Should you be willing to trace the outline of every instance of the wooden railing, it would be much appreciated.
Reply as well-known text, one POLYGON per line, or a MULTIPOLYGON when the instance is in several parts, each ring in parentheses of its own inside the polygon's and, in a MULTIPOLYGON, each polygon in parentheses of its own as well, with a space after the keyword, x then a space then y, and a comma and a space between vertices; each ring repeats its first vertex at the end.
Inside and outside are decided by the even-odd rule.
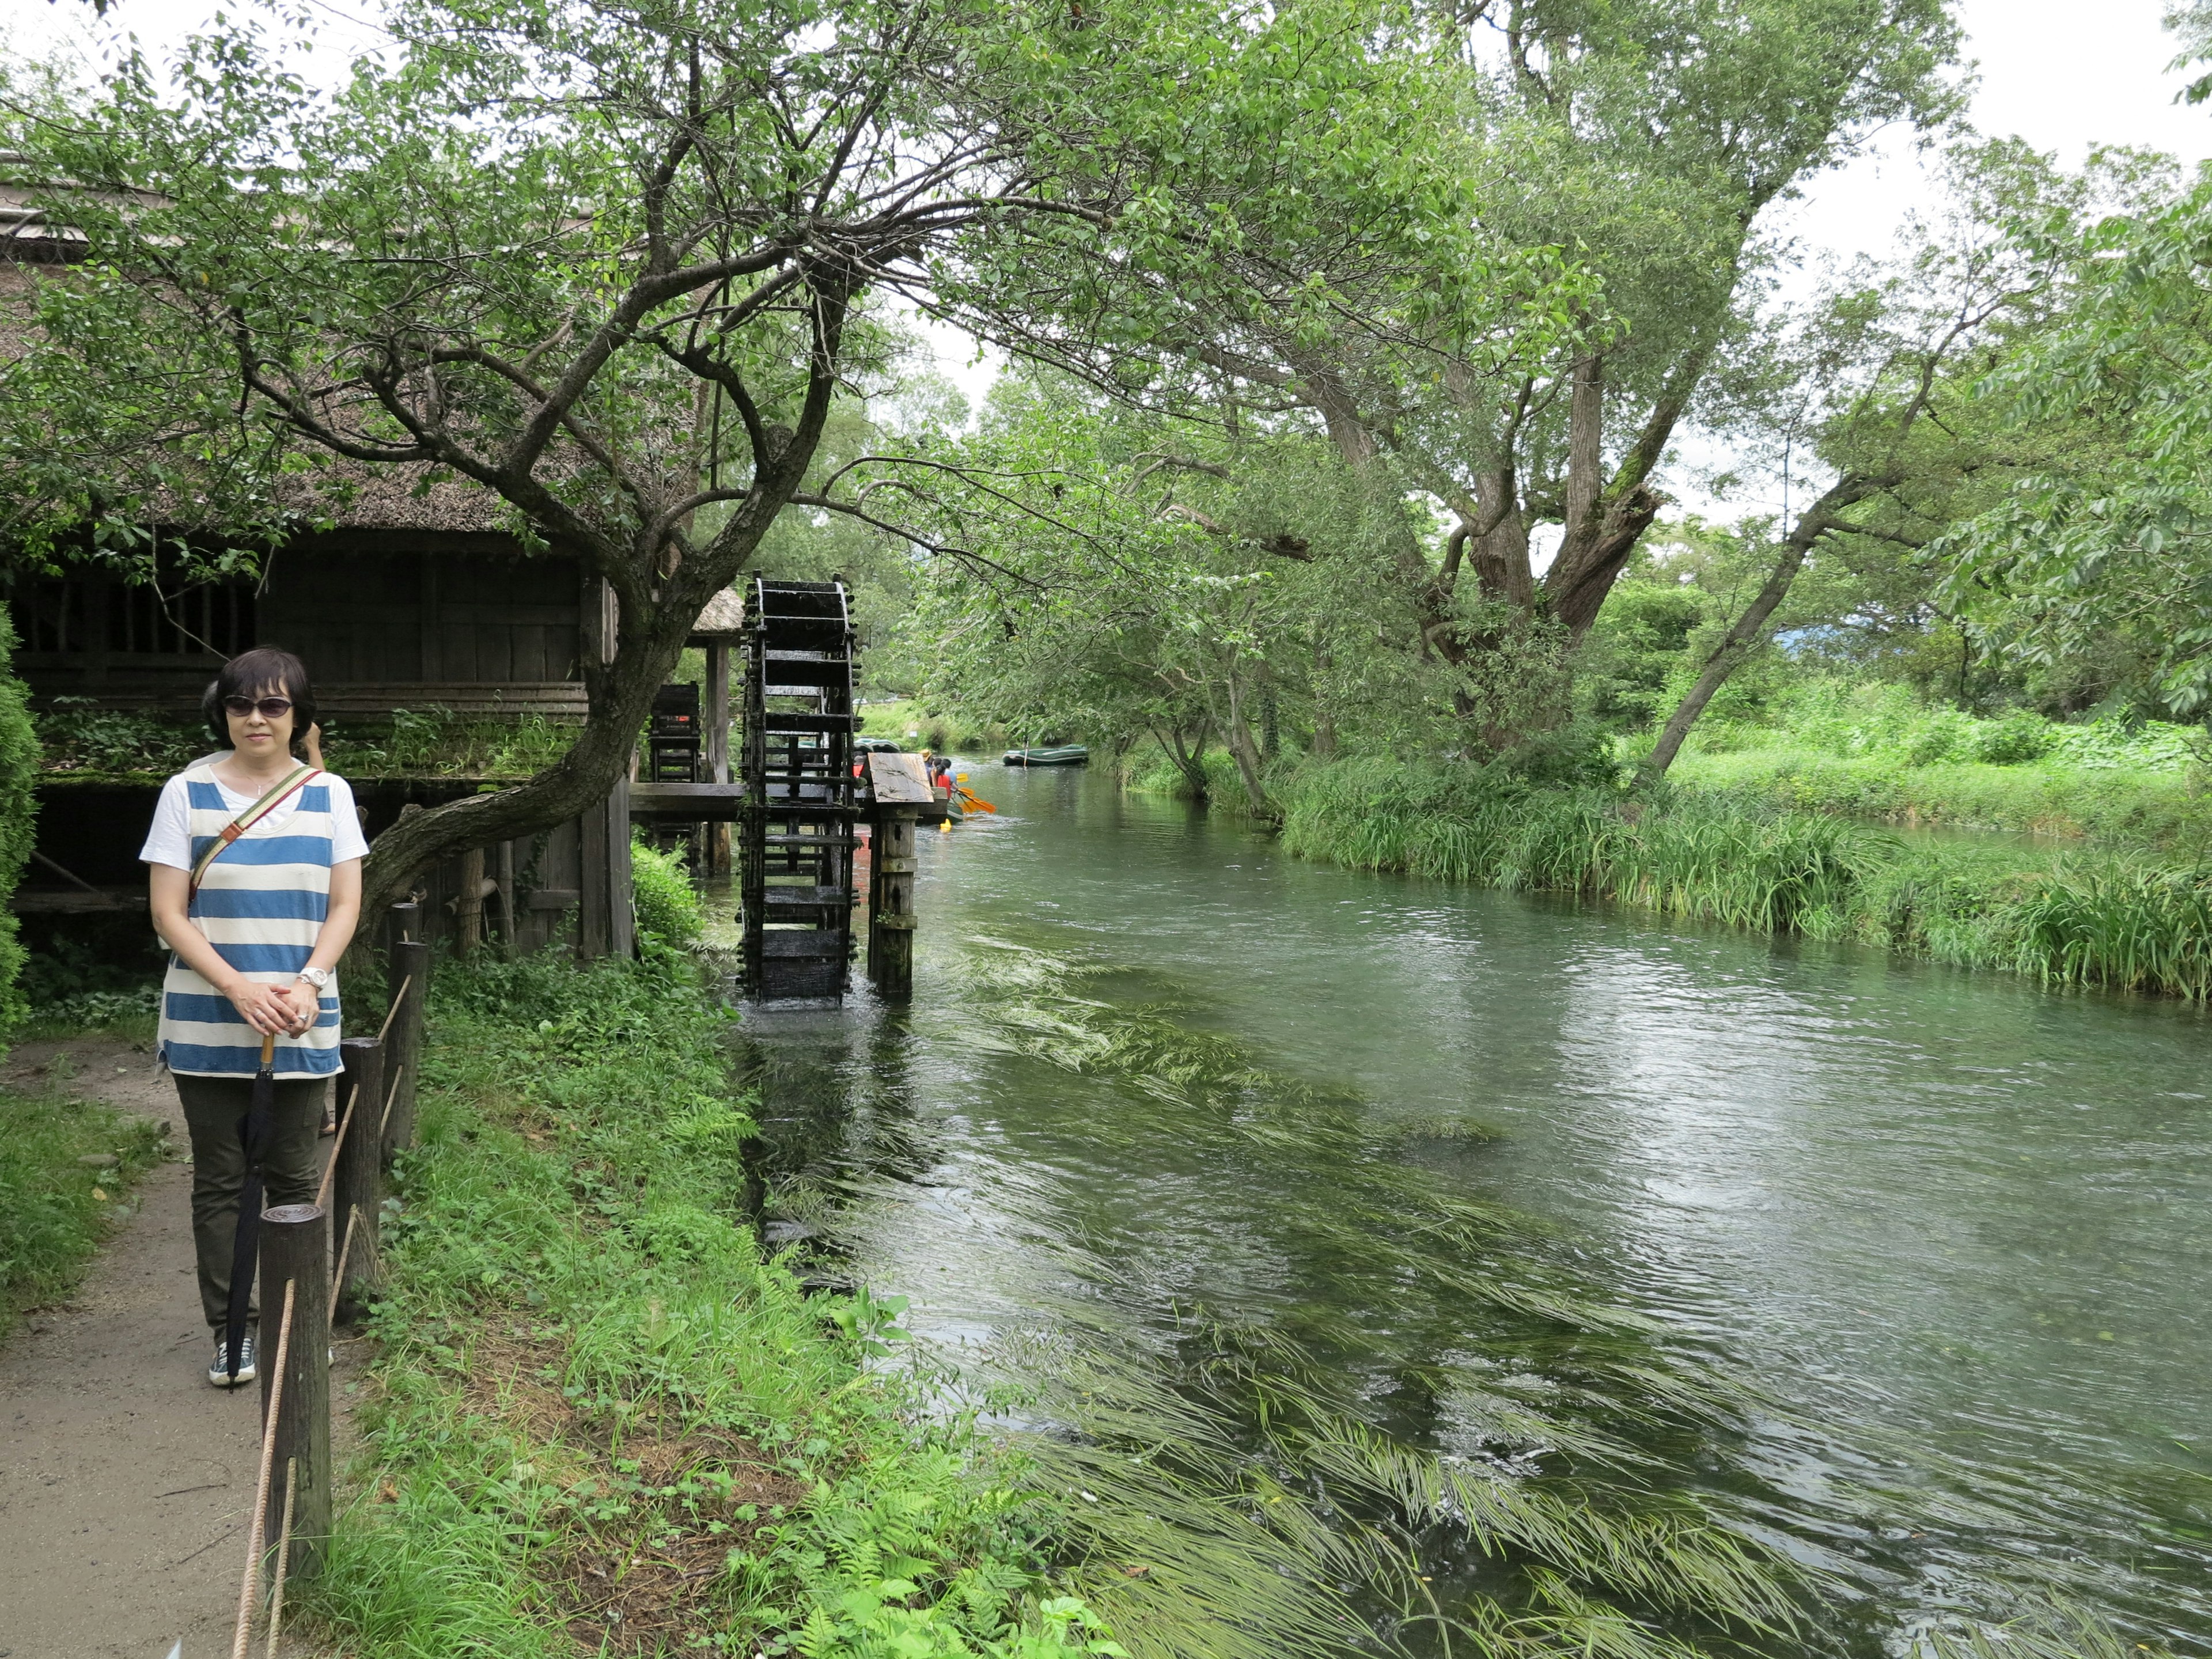
POLYGON ((383 1179, 392 1157, 412 1145, 415 1088, 430 953, 408 925, 414 906, 399 906, 387 952, 387 982, 395 988, 377 1036, 343 1039, 341 1113, 337 1139, 313 1203, 268 1208, 261 1217, 259 1273, 264 1306, 282 1301, 271 1352, 264 1328, 259 1372, 264 1429, 234 1637, 233 1659, 247 1659, 257 1624, 264 1627, 266 1659, 278 1654, 287 1581, 316 1577, 321 1571, 333 1520, 330 1365, 331 1319, 358 1320, 382 1281, 380 1240, 383 1179))

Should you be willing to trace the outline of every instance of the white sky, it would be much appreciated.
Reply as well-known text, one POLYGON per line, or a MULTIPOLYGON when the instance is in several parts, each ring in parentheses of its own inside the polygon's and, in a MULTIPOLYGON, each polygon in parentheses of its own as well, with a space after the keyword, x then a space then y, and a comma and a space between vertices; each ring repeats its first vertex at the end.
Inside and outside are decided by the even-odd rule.
MULTIPOLYGON (((2191 109, 2172 102, 2182 78, 2165 72, 2174 43, 2159 25, 2165 0, 1960 0, 1957 8, 1978 74, 1971 119, 1987 136, 2018 135, 2078 167, 2092 143, 2124 143, 2163 149, 2191 163, 2212 157, 2212 105, 2191 109)), ((1808 258, 1887 252, 1905 213, 1935 204, 1927 163, 1905 135, 1884 134, 1852 165, 1820 179, 1775 222, 1799 238, 1808 258)), ((115 36, 130 30, 157 57, 201 26, 224 0, 115 0, 105 21, 95 21, 88 0, 7 0, 6 44, 24 55, 41 55, 66 39, 76 41, 84 56, 97 62, 115 36)), ((321 17, 316 55, 334 79, 337 64, 376 44, 373 0, 310 0, 321 17)), ((931 325, 942 370, 977 403, 996 374, 963 335, 931 325)), ((249 9, 228 0, 232 13, 249 9)))

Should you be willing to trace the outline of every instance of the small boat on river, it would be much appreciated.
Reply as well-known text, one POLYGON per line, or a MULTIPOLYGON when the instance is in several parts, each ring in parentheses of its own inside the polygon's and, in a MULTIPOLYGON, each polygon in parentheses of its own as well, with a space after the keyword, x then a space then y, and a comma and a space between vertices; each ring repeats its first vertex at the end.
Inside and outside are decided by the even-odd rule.
POLYGON ((1066 744, 1057 746, 1009 750, 1003 755, 1003 763, 1009 766, 1036 767, 1042 766, 1068 766, 1086 764, 1089 757, 1087 746, 1080 744, 1066 744))

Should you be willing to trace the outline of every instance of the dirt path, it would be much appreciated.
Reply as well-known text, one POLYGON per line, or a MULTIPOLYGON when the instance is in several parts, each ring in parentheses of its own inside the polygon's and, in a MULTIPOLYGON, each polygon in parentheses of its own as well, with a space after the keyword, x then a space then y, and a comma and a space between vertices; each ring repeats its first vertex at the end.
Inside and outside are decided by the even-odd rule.
MULTIPOLYGON (((175 1125, 179 1156, 152 1170, 138 1189, 137 1212, 119 1228, 70 1303, 34 1315, 0 1352, 0 1659, 164 1659, 181 1639, 185 1659, 221 1659, 229 1652, 259 1448, 258 1389, 216 1391, 204 1378, 211 1346, 198 1305, 188 1206, 191 1173, 173 1084, 155 1073, 149 1047, 94 1039, 21 1045, 0 1070, 9 1088, 99 1099, 175 1125)), ((334 1431, 343 1437, 358 1363, 342 1345, 333 1380, 334 1431)))

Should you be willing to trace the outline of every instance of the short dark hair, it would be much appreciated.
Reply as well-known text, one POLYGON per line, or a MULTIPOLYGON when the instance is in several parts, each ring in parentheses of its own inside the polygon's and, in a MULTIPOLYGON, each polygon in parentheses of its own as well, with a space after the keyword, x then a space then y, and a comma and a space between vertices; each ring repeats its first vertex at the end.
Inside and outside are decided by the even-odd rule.
POLYGON ((231 696, 257 697, 268 690, 278 690, 293 702, 295 750, 302 743, 317 714, 313 685, 303 662, 295 654, 277 647, 264 647, 248 650, 230 659, 203 695, 203 709, 212 738, 224 746, 230 742, 224 703, 231 696))

